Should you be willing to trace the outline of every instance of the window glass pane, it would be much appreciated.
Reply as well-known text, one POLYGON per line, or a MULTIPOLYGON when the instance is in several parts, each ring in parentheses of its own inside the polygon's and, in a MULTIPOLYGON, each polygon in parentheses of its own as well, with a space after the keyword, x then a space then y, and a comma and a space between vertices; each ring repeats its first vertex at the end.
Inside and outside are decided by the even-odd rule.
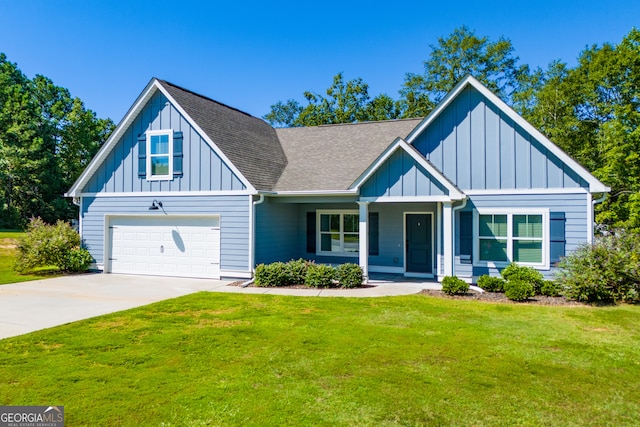
POLYGON ((168 135, 151 135, 150 138, 150 150, 151 154, 169 154, 169 139, 168 135))
POLYGON ((151 158, 151 175, 169 175, 169 158, 166 156, 162 156, 160 157, 155 157, 151 158))
POLYGON ((513 215, 513 232, 514 237, 527 237, 542 238, 542 215, 513 215))
POLYGON ((329 234, 321 234, 321 251, 325 251, 327 252, 331 251, 331 235, 329 234))
POLYGON ((344 232, 358 232, 359 230, 359 215, 355 214, 345 214, 344 217, 344 232))
POLYGON ((331 236, 331 252, 341 252, 340 238, 340 234, 335 234, 333 233, 329 236, 331 236))
POLYGON ((330 231, 329 225, 330 221, 330 216, 326 214, 321 214, 320 219, 320 230, 324 232, 330 231))
POLYGON ((480 252, 479 256, 481 261, 493 261, 504 262, 508 261, 507 252, 507 240, 484 239, 480 239, 479 244, 480 248, 480 252))
POLYGON ((513 243, 514 261, 517 262, 540 263, 542 262, 542 241, 536 240, 537 241, 527 240, 515 240, 513 243))
POLYGON ((507 237, 507 215, 479 215, 479 235, 487 237, 507 237))
POLYGON ((358 252, 359 250, 359 235, 357 234, 345 234, 344 237, 344 251, 347 252, 358 252))
POLYGON ((340 232, 340 215, 338 214, 331 214, 330 217, 330 231, 335 232, 340 232))

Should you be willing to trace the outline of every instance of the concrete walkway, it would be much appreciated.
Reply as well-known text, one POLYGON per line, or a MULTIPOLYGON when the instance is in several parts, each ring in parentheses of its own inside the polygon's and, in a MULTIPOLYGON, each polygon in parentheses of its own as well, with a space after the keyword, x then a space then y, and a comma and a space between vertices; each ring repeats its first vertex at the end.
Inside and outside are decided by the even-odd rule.
POLYGON ((109 274, 85 274, 13 284, 0 285, 0 339, 23 334, 76 321, 140 306, 201 291, 302 296, 343 297, 372 297, 414 294, 423 289, 440 289, 440 285, 432 282, 394 282, 384 278, 370 280, 371 287, 347 290, 337 289, 289 289, 228 286, 232 281, 109 274))

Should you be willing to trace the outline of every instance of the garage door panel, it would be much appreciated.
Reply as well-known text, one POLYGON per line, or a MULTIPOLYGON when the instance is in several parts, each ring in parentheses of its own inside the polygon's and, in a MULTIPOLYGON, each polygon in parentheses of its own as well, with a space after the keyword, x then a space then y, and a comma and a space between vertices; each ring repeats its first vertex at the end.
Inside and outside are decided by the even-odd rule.
POLYGON ((219 217, 186 217, 174 216, 150 217, 110 217, 110 245, 111 251, 109 272, 118 273, 195 277, 220 278, 220 240, 219 217))

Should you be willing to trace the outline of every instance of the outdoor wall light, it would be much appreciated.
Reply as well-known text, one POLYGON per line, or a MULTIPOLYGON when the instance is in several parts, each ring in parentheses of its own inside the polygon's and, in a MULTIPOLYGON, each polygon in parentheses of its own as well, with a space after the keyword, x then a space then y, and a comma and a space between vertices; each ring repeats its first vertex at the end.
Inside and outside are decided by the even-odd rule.
POLYGON ((151 206, 147 209, 152 210, 158 210, 163 207, 163 203, 154 199, 152 202, 151 206))

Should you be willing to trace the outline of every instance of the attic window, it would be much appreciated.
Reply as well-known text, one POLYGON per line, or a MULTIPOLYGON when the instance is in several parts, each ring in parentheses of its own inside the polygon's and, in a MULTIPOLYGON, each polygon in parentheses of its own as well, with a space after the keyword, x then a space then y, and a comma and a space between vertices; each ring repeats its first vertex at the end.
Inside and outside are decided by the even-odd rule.
POLYGON ((169 130, 160 130, 156 131, 148 131, 146 136, 147 140, 148 151, 146 168, 147 172, 147 180, 160 180, 173 178, 173 131, 169 130))

